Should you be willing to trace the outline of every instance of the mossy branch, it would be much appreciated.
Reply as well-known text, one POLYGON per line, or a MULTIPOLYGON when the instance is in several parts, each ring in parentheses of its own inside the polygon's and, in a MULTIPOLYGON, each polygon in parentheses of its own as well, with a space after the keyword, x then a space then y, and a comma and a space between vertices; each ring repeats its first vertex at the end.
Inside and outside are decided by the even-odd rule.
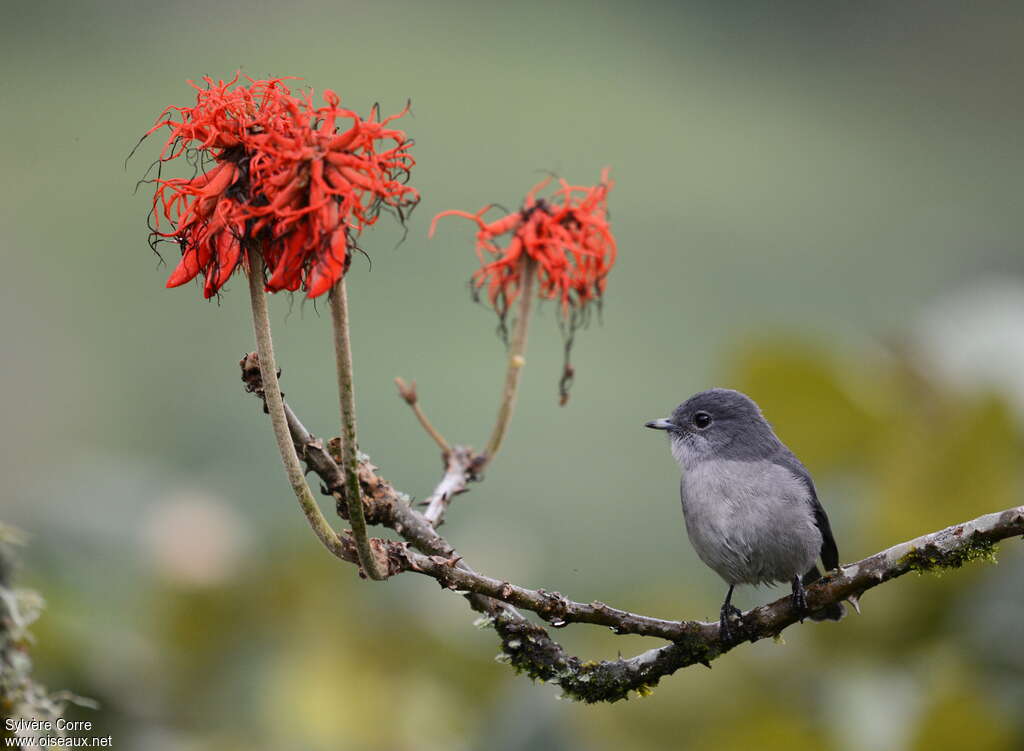
MULTIPOLYGON (((556 592, 522 587, 475 572, 425 516, 411 507, 408 497, 394 489, 367 460, 359 466, 359 480, 369 523, 390 527, 407 542, 388 544, 389 575, 409 570, 433 578, 444 588, 464 593, 472 608, 484 615, 483 625, 493 627, 501 640, 503 661, 535 679, 559 685, 567 697, 586 702, 615 702, 632 694, 647 695, 660 679, 688 666, 705 665, 743 643, 776 636, 800 619, 789 595, 744 613, 736 629, 743 639, 729 644, 720 639, 718 622, 675 621, 632 613, 598 602, 578 603, 556 592), (629 658, 610 661, 586 661, 570 654, 541 626, 526 619, 516 608, 532 611, 556 629, 577 622, 609 627, 616 633, 660 637, 671 643, 629 658)), ((908 573, 956 568, 974 560, 993 560, 996 542, 1024 534, 1024 506, 1018 506, 958 524, 896 545, 857 562, 841 566, 807 588, 807 605, 812 611, 846 600, 855 600, 874 587, 908 573)), ((309 470, 321 477, 324 492, 337 495, 345 477, 333 457, 285 405, 289 431, 309 470)), ((253 379, 259 376, 250 371, 246 384, 254 392, 253 379)))

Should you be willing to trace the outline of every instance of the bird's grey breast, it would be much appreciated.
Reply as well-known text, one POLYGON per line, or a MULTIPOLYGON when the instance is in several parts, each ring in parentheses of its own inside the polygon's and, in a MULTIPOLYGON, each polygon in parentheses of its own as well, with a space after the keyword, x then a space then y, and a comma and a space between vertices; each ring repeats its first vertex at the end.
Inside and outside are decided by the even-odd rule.
POLYGON ((692 466, 684 472, 681 483, 682 506, 689 538, 701 560, 730 584, 756 584, 790 580, 793 576, 805 573, 814 563, 821 547, 822 537, 815 520, 807 486, 787 468, 767 460, 749 461, 710 459, 692 466))

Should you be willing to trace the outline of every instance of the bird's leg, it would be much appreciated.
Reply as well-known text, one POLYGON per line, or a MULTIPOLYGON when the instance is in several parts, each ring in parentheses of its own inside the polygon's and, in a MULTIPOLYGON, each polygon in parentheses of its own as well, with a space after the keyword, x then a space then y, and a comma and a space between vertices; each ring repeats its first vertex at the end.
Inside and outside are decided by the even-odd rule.
POLYGON ((793 578, 792 586, 793 606, 795 611, 801 623, 808 614, 808 610, 805 590, 800 576, 798 575, 793 578))
POLYGON ((738 618, 742 618, 742 611, 731 604, 731 597, 734 589, 734 585, 730 585, 724 602, 721 608, 720 615, 720 637, 723 643, 733 643, 735 636, 730 625, 730 619, 734 617, 738 618))

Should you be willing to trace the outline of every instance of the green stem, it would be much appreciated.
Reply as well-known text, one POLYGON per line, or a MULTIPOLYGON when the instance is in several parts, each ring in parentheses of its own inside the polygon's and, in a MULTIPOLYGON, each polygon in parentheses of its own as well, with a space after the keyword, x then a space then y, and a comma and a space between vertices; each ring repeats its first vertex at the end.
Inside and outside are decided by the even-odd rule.
POLYGON ((515 405, 521 371, 525 363, 524 355, 527 343, 527 337, 535 279, 536 262, 527 256, 522 259, 520 298, 518 314, 509 348, 506 377, 497 419, 484 453, 484 463, 488 463, 495 457, 505 437, 515 405))
POLYGON ((345 498, 348 510, 349 520, 362 568, 369 578, 382 581, 385 577, 380 571, 368 538, 358 474, 358 455, 352 359, 349 328, 346 284, 343 276, 332 289, 330 297, 337 375, 341 424, 341 458, 346 480, 345 498))
POLYGON ((309 524, 320 541, 332 553, 341 557, 342 551, 342 542, 322 513, 307 483, 288 428, 283 399, 277 375, 278 371, 273 349, 267 302, 263 286, 263 262, 261 254, 253 253, 250 258, 249 285, 253 322, 266 405, 269 413, 276 441, 289 482, 304 514, 309 524))

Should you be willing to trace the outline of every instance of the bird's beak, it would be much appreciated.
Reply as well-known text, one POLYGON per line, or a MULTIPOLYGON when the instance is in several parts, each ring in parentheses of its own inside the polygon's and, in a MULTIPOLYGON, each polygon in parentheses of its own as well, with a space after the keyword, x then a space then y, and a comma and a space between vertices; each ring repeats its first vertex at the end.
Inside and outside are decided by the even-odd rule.
POLYGON ((658 430, 670 430, 676 426, 669 420, 665 418, 661 418, 655 420, 649 421, 645 423, 645 427, 658 430))

